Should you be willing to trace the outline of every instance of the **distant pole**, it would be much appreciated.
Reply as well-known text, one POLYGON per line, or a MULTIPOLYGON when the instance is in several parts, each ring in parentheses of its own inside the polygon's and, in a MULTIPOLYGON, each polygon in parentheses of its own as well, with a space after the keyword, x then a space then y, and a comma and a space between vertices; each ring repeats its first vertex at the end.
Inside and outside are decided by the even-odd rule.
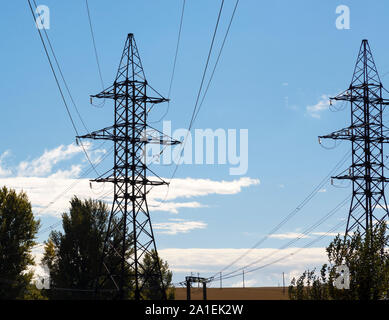
POLYGON ((207 300, 207 289, 206 284, 207 284, 205 280, 203 283, 203 300, 207 300))
POLYGON ((285 296, 285 282, 284 271, 283 274, 283 293, 285 296))
POLYGON ((186 280, 187 294, 187 300, 191 300, 191 284, 189 279, 186 280))
POLYGON ((243 288, 245 288, 245 273, 243 268, 243 288))
MULTIPOLYGON (((198 281, 198 289, 200 287, 200 283, 198 281)), ((200 276, 200 275, 201 274, 197 273, 199 279, 200 276)))
POLYGON ((220 272, 220 289, 222 289, 222 272, 220 272))

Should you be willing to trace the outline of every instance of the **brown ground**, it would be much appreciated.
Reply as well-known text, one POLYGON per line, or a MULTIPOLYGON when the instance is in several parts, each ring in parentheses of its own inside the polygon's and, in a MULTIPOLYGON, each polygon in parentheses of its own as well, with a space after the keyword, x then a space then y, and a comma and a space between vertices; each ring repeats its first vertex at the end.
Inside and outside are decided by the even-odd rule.
MULTIPOLYGON (((261 287, 259 288, 222 288, 224 289, 216 288, 211 288, 207 289, 207 299, 210 300, 288 300, 288 291, 285 287, 285 294, 283 294, 283 287, 261 287)), ((202 294, 203 294, 202 290, 196 287, 191 289, 191 300, 202 300, 203 298, 202 294)), ((186 288, 176 288, 175 295, 177 300, 186 300, 186 288)))

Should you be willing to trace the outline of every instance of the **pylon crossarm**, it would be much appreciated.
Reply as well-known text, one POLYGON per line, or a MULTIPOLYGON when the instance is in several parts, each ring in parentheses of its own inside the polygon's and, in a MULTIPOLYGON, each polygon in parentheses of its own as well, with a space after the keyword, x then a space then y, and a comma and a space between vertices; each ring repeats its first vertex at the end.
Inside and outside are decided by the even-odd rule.
MULTIPOLYGON (((364 141, 378 143, 389 143, 389 137, 384 136, 379 134, 375 136, 366 137, 365 135, 361 135, 360 132, 365 130, 364 129, 369 126, 365 124, 359 124, 361 125, 356 125, 345 128, 324 136, 319 136, 319 140, 324 139, 344 140, 359 141, 364 141)), ((371 123, 370 126, 376 125, 377 124, 371 123)))
POLYGON ((131 126, 133 123, 129 122, 109 127, 96 131, 90 133, 86 135, 81 136, 77 136, 76 139, 87 139, 100 140, 123 141, 128 141, 132 143, 158 144, 165 145, 176 145, 181 143, 181 142, 173 139, 163 134, 158 135, 150 133, 150 131, 138 138, 133 139, 129 136, 121 135, 114 134, 114 128, 119 129, 124 128, 127 126, 131 126))
POLYGON ((158 181, 146 179, 138 180, 133 180, 129 178, 120 178, 109 177, 105 178, 101 178, 90 181, 97 182, 101 182, 120 183, 128 183, 131 185, 143 185, 158 186, 167 185, 168 183, 164 181, 158 181))
POLYGON ((114 99, 115 97, 114 92, 115 94, 114 87, 116 86, 112 85, 111 86, 106 89, 105 89, 101 92, 95 95, 90 95, 91 101, 94 98, 103 99, 107 99, 109 98, 114 99))
POLYGON ((77 136, 76 139, 85 139, 104 140, 114 140, 114 136, 109 130, 112 128, 105 128, 100 130, 92 132, 86 135, 81 136, 77 136))
POLYGON ((331 177, 331 179, 344 180, 353 180, 351 181, 360 180, 367 180, 371 182, 389 182, 389 180, 388 178, 380 177, 371 177, 352 175, 339 175, 341 176, 337 176, 331 177))
POLYGON ((349 89, 346 90, 333 97, 329 97, 331 103, 332 100, 339 101, 349 101, 349 100, 351 96, 350 94, 351 90, 349 89))
POLYGON ((154 104, 169 102, 171 100, 164 98, 148 97, 149 96, 145 97, 144 102, 154 104))

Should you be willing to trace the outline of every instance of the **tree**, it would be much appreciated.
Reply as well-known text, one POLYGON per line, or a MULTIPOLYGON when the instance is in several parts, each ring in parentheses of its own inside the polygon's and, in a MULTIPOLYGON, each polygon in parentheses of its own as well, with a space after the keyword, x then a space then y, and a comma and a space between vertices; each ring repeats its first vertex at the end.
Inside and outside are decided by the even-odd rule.
MULTIPOLYGON (((108 222, 109 212, 106 205, 102 201, 86 200, 82 201, 75 196, 70 203, 70 212, 62 214, 63 232, 52 232, 45 246, 45 251, 42 262, 48 269, 50 274, 51 298, 56 299, 116 299, 118 292, 112 280, 102 276, 100 272, 101 260, 108 222), (96 284, 99 284, 98 296, 95 295, 96 284)), ((115 250, 108 250, 112 254, 105 257, 106 268, 110 270, 113 281, 121 272, 120 255, 114 254, 115 250)), ((130 265, 125 264, 125 282, 124 299, 134 299, 134 273, 130 265)), ((115 230, 110 243, 122 243, 121 222, 113 219, 110 226, 115 230)), ((166 284, 171 285, 171 274, 166 263, 164 263, 166 284)), ((126 245, 126 254, 129 258, 133 251, 132 240, 128 239, 126 245)), ((153 264, 150 257, 144 256, 149 266, 145 269, 149 271, 153 264)), ((154 285, 148 285, 150 297, 153 293, 154 285)))
POLYGON ((15 190, 4 187, 0 191, 0 299, 25 299, 40 298, 39 290, 35 289, 32 284, 33 272, 28 270, 28 267, 34 265, 34 260, 31 254, 31 250, 35 244, 35 238, 40 225, 39 220, 35 220, 30 203, 27 196, 24 192, 17 194, 15 190))
POLYGON ((53 231, 45 243, 45 250, 42 262, 49 270, 50 278, 51 298, 58 299, 90 299, 94 297, 94 292, 96 285, 97 276, 99 272, 100 262, 105 232, 108 220, 108 209, 105 203, 100 201, 86 200, 82 201, 75 196, 70 202, 70 208, 69 213, 63 213, 62 218, 63 233, 58 231, 53 231))
POLYGON ((388 250, 389 238, 386 234, 387 227, 384 222, 367 231, 364 237, 358 230, 346 241, 338 235, 326 249, 329 262, 322 267, 320 276, 315 275, 315 271, 307 271, 297 279, 293 279, 289 288, 289 295, 291 299, 302 300, 326 300, 330 299, 339 300, 376 300, 385 298, 389 296, 389 255, 388 250), (338 289, 335 285, 335 281, 340 275, 337 271, 337 267, 344 265, 349 269, 350 279, 349 289, 338 289))
POLYGON ((174 289, 172 286, 172 273, 169 269, 168 263, 163 261, 161 258, 157 257, 156 251, 152 250, 151 253, 146 253, 142 263, 143 269, 141 280, 144 284, 143 287, 145 294, 144 298, 152 300, 160 300, 163 298, 161 294, 161 288, 162 286, 158 268, 159 266, 161 269, 163 286, 166 291, 167 297, 169 299, 174 299, 174 289))

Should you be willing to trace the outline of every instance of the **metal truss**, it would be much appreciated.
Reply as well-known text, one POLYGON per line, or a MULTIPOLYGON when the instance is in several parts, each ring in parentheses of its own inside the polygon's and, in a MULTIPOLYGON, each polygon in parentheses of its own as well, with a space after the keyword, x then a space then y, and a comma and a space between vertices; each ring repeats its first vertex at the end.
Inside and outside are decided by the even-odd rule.
POLYGON ((389 143, 389 138, 384 135, 387 128, 383 123, 383 107, 389 104, 389 100, 382 98, 384 88, 380 80, 374 60, 367 40, 363 40, 359 52, 351 84, 348 89, 335 97, 331 98, 331 101, 349 101, 351 106, 351 126, 319 138, 324 139, 349 140, 352 144, 352 164, 344 173, 332 178, 352 181, 353 192, 345 234, 345 238, 358 229, 364 234, 376 224, 385 221, 389 216, 389 212, 385 195, 385 185, 389 181, 384 175, 383 143, 389 143))
POLYGON ((110 182, 114 184, 114 197, 102 256, 98 288, 106 287, 106 282, 111 281, 117 290, 117 299, 126 299, 125 292, 134 289, 136 301, 146 298, 144 292, 148 286, 148 281, 155 281, 155 277, 159 278, 161 299, 166 299, 166 295, 152 226, 146 198, 149 186, 157 186, 167 184, 163 179, 151 180, 147 175, 148 169, 146 163, 146 144, 155 143, 167 145, 174 145, 181 142, 173 140, 147 125, 148 104, 154 105, 168 101, 149 86, 145 76, 140 57, 133 34, 128 34, 116 78, 112 86, 91 98, 113 99, 114 103, 114 125, 76 138, 110 140, 114 142, 114 166, 109 172, 93 181, 100 182, 110 182), (151 268, 153 272, 148 271, 142 262, 147 254, 154 257, 155 266, 151 268), (147 96, 150 88, 157 97, 147 96))

